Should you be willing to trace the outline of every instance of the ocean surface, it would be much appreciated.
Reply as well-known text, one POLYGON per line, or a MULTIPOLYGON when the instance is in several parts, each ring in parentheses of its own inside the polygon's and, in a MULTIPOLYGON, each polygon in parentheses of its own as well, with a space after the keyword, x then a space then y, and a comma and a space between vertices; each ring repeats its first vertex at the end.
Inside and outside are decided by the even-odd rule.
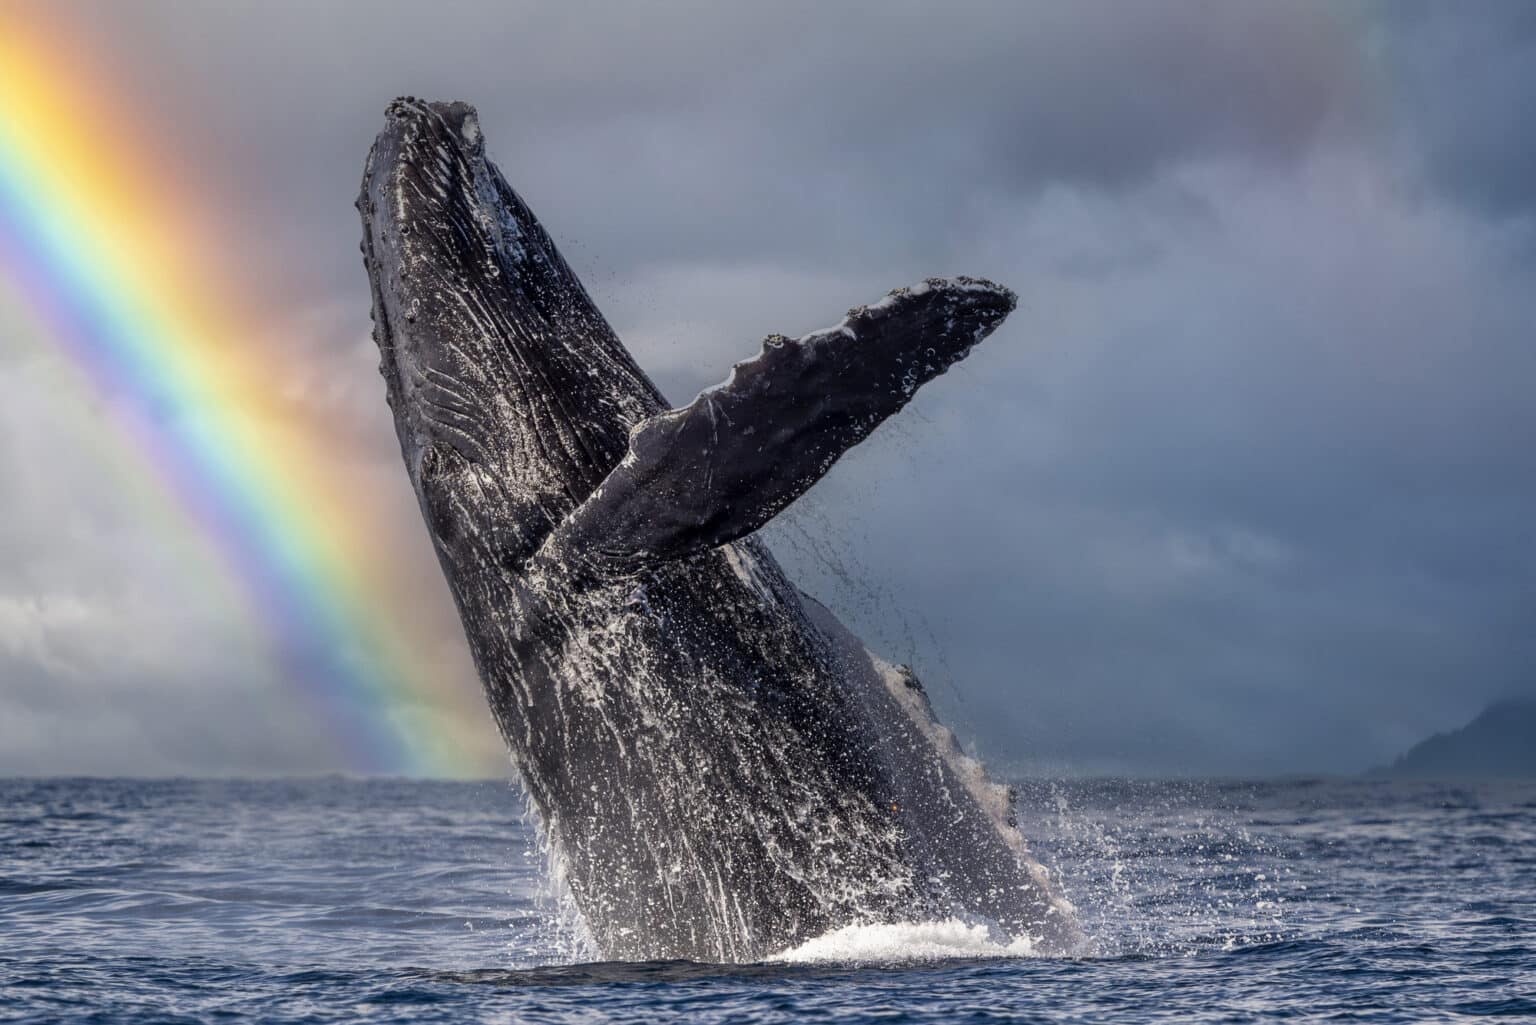
POLYGON ((1455 1021, 1489 1016, 1536 1022, 1536 785, 1377 782, 1022 782, 1020 817, 1039 854, 1061 875, 1095 949, 1070 960, 1027 956, 958 921, 865 929, 819 939, 771 964, 592 963, 547 881, 546 859, 511 784, 323 780, 264 782, 82 780, 0 781, 0 1022, 114 1022, 919 1022, 1455 1021))

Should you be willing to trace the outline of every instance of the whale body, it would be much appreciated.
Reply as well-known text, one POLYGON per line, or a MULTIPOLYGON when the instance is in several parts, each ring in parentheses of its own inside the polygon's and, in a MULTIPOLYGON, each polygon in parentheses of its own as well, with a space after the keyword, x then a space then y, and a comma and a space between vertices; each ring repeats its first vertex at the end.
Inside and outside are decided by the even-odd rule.
POLYGON ((754 532, 805 491, 843 454, 994 329, 1015 306, 1012 292, 981 279, 932 279, 852 310, 838 326, 792 339, 770 335, 760 352, 687 406, 673 410, 623 347, 532 213, 489 160, 472 107, 397 99, 369 156, 359 201, 377 344, 403 457, 498 726, 551 842, 590 937, 605 958, 754 961, 845 925, 961 917, 1058 951, 1076 942, 1071 910, 1030 854, 1013 818, 1012 801, 937 721, 915 676, 874 656, 824 608, 795 588, 754 532))

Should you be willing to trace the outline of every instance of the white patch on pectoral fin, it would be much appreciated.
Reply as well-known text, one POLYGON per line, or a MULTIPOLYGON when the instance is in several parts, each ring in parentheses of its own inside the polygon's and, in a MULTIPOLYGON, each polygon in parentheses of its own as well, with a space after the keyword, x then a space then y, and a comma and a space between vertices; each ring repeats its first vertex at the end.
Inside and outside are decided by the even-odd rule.
MULTIPOLYGON (((1049 872, 1034 858, 1017 823, 1013 788, 992 781, 981 761, 966 753, 952 731, 937 720, 926 692, 910 668, 888 662, 872 652, 823 605, 801 591, 801 603, 810 622, 826 639, 834 659, 856 694, 861 694, 873 722, 888 721, 893 712, 913 728, 911 736, 898 729, 889 733, 892 757, 899 759, 916 754, 921 760, 934 759, 944 767, 943 776, 959 785, 1037 891, 1048 910, 1045 916, 1055 921, 1036 923, 1053 935, 1052 948, 1074 949, 1081 938, 1072 922, 1075 910, 1052 882, 1049 872), (883 719, 875 709, 881 704, 880 695, 888 695, 895 707, 883 719)), ((922 778, 925 773, 912 773, 910 765, 893 775, 910 780, 922 778)), ((965 801, 951 794, 944 797, 960 815, 965 801)), ((953 844, 945 842, 942 848, 953 852, 953 844)), ((941 832, 949 826, 935 823, 941 832)))
POLYGON ((1011 840, 1016 837, 1021 854, 1027 851, 1021 834, 1017 832, 1017 818, 1013 807, 1015 795, 1011 787, 991 781, 981 761, 966 753, 953 731, 938 721, 926 692, 910 666, 888 663, 866 647, 863 652, 898 704, 927 739, 978 804, 1011 840))

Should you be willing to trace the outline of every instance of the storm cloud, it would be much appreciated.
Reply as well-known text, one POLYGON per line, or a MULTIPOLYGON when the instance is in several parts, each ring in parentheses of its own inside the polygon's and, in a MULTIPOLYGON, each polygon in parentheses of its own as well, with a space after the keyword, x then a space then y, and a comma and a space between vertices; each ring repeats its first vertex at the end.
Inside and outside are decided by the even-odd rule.
MULTIPOLYGON (((446 650, 462 648, 404 481, 371 358, 353 198, 367 148, 394 94, 476 102, 492 155, 546 224, 634 354, 675 402, 718 380, 768 332, 804 333, 894 286, 937 274, 984 274, 1018 290, 1021 306, 999 333, 840 464, 768 536, 797 577, 881 649, 916 665, 945 717, 998 764, 1031 771, 1250 773, 1362 770, 1511 691, 1536 692, 1536 518, 1533 230, 1536 146, 1521 117, 1536 101, 1536 21, 1526 4, 660 4, 136 4, 81 6, 67 24, 175 156, 176 186, 218 222, 271 343, 274 384, 360 474, 360 511, 397 535, 446 650)), ((232 598, 188 596, 208 577, 168 563, 172 549, 100 461, 98 412, 65 385, 38 346, 0 353, 0 476, 11 499, 0 547, 0 771, 261 772, 349 768, 300 712, 288 713, 232 598)), ((21 321, 14 295, 0 305, 0 331, 21 321)), ((475 687, 461 653, 454 687, 475 687)))

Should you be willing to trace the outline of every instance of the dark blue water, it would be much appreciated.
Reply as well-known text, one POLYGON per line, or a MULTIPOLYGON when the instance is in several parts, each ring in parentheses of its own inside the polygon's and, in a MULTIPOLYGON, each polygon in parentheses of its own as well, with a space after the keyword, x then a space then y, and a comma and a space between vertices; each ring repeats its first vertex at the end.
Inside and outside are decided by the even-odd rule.
POLYGON ((860 959, 736 966, 583 963, 544 879, 544 864, 515 792, 505 784, 354 782, 147 782, 90 780, 0 782, 0 1022, 525 1022, 656 1021, 1025 1022, 1258 1021, 1287 1017, 1349 1021, 1445 1021, 1485 1015, 1536 1021, 1536 785, 1441 785, 1382 783, 1025 783, 1020 815, 1043 858, 1061 873, 1097 951, 1079 959, 1008 957, 958 926, 876 930, 823 945, 822 954, 860 959))

